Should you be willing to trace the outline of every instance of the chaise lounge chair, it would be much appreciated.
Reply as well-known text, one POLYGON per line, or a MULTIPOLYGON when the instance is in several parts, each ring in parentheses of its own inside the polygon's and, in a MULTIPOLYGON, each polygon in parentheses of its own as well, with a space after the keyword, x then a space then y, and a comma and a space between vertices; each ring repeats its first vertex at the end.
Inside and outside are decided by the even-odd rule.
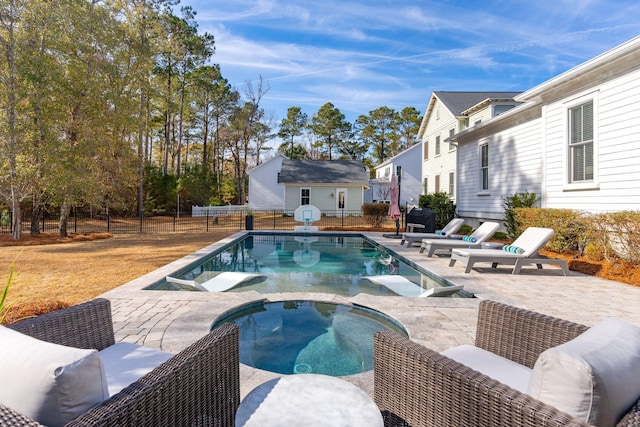
POLYGON ((553 235, 554 231, 548 228, 529 227, 510 245, 502 249, 457 249, 453 251, 449 265, 452 266, 458 261, 462 262, 465 267, 465 273, 469 273, 476 262, 490 262, 495 269, 499 264, 514 265, 512 274, 518 274, 523 266, 531 264, 536 264, 538 269, 542 269, 542 264, 553 264, 558 265, 561 269, 564 276, 569 275, 569 269, 566 261, 562 259, 558 259, 543 257, 538 254, 539 250, 543 248, 553 235))
POLYGON ((377 275, 375 276, 363 276, 363 279, 367 279, 374 283, 384 286, 393 292, 401 296, 422 297, 439 297, 450 296, 464 289, 462 285, 454 286, 436 286, 427 290, 426 290, 417 284, 412 282, 403 276, 399 275, 377 275))
POLYGON ((10 371, 13 377, 22 378, 18 384, 3 376, 3 387, 10 396, 7 400, 0 399, 0 426, 36 426, 57 424, 45 420, 54 419, 67 426, 129 426, 156 427, 162 425, 187 426, 233 426, 236 411, 240 403, 239 346, 239 332, 235 325, 225 323, 175 355, 157 350, 128 343, 115 343, 114 328, 109 300, 99 298, 91 301, 18 322, 5 329, 3 336, 12 340, 15 345, 1 350, 18 354, 24 350, 28 354, 1 360, 3 368, 10 371), (109 386, 106 400, 87 403, 87 397, 95 395, 86 391, 109 386), (61 362, 78 353, 89 353, 82 359, 70 362, 61 362), (106 371, 106 381, 102 380, 95 349, 106 371), (21 406, 33 412, 33 417, 17 410, 21 406), (125 384, 121 383, 125 375, 135 378, 125 384), (113 378, 120 391, 113 393, 113 378), (48 369, 49 375, 36 374, 48 369), (133 348, 128 357, 122 353, 133 348), (158 363, 159 356, 163 356, 166 361, 158 363), (18 402, 16 406, 8 404, 9 400, 18 402), (62 420, 71 417, 71 421, 62 420))
POLYGON ((437 240, 427 239, 423 239, 421 245, 419 252, 422 253, 427 249, 427 256, 432 257, 436 250, 446 250, 450 252, 452 249, 461 248, 466 248, 481 247, 481 244, 493 236, 493 235, 499 228, 500 224, 496 222, 484 222, 469 236, 464 236, 463 240, 441 239, 437 240))
POLYGON ((460 218, 454 218, 442 228, 443 229, 434 233, 425 233, 415 232, 403 233, 400 245, 404 244, 405 241, 407 241, 407 247, 411 247, 414 242, 418 242, 426 238, 432 239, 451 238, 455 238, 451 236, 458 231, 464 223, 464 219, 460 218))
POLYGON ((238 272, 223 272, 201 283, 194 280, 188 280, 175 278, 170 276, 166 276, 166 281, 174 284, 184 289, 191 290, 199 290, 205 292, 224 292, 252 279, 263 278, 266 276, 256 273, 238 272))
MULTIPOLYGON (((618 333, 616 349, 593 345, 577 348, 575 339, 590 329, 583 325, 492 301, 482 301, 479 306, 475 346, 464 345, 439 353, 388 330, 374 334, 374 400, 382 412, 385 426, 546 427, 581 427, 609 425, 620 427, 640 426, 640 393, 634 372, 638 372, 638 342, 637 325, 628 325, 618 331, 635 330, 634 341, 625 342, 629 334, 618 333), (539 371, 562 369, 568 370, 564 375, 552 372, 542 378, 545 382, 544 397, 537 398, 513 384, 514 372, 524 372, 524 388, 528 389, 527 372, 531 372, 530 381, 539 371), (614 421, 607 423, 587 418, 602 417, 607 412, 614 421), (581 364, 574 355, 583 351, 590 353, 581 364), (611 369, 602 379, 600 369, 611 369), (600 359, 589 358, 597 351, 600 359), (467 351, 467 361, 460 360, 467 351), (570 411, 576 407, 582 414, 570 411), (566 402, 583 404, 569 406, 566 402), (568 409, 559 409, 563 403, 568 409)), ((594 337, 606 342, 609 328, 599 328, 605 336, 594 337)))

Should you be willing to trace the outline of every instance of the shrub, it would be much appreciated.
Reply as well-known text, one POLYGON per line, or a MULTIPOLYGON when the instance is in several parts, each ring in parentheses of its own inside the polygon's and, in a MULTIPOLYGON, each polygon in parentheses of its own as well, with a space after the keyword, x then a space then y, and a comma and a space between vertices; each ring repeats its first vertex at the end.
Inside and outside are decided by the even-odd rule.
POLYGON ((600 214, 593 216, 593 225, 594 231, 592 234, 594 244, 601 250, 603 258, 607 259, 611 256, 614 255, 623 260, 636 263, 640 261, 640 211, 622 211, 618 212, 600 214))
POLYGON ((539 200, 538 196, 534 193, 525 192, 523 193, 515 193, 514 195, 507 197, 503 200, 503 206, 505 210, 504 218, 505 217, 504 223, 507 230, 507 235, 514 239, 518 237, 521 232, 520 228, 521 224, 517 220, 515 212, 515 209, 520 208, 532 208, 536 207, 539 200))
POLYGON ((569 253, 573 251, 578 251, 582 254, 587 244, 592 238, 593 234, 593 229, 590 219, 582 215, 577 211, 566 209, 517 208, 514 208, 514 219, 519 224, 518 231, 518 235, 528 227, 544 227, 553 229, 555 233, 553 237, 548 243, 546 248, 557 253, 569 253))
POLYGON ((449 197, 448 193, 442 192, 428 194, 419 196, 419 208, 428 208, 433 209, 436 213, 436 228, 439 229, 443 228, 455 215, 455 206, 449 197))
POLYGON ((362 205, 362 210, 364 218, 367 222, 367 223, 376 228, 380 227, 388 215, 390 205, 385 203, 366 203, 362 205))
POLYGON ((462 225, 459 230, 456 234, 467 235, 471 234, 473 231, 473 229, 471 225, 465 223, 465 224, 462 225))

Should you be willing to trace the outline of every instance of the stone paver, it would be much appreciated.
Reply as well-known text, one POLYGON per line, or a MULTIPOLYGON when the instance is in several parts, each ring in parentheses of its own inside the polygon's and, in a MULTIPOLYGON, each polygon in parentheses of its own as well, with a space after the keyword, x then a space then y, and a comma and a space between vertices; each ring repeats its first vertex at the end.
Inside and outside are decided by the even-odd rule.
MULTIPOLYGON (((186 257, 106 293, 101 296, 111 299, 117 340, 137 343, 176 353, 207 333, 216 318, 231 308, 241 304, 266 298, 275 300, 290 298, 361 304, 386 313, 402 323, 414 341, 438 351, 457 345, 473 343, 478 303, 485 298, 519 306, 587 325, 592 325, 607 317, 616 317, 640 326, 640 287, 605 280, 572 272, 571 276, 563 277, 559 269, 546 266, 542 271, 531 267, 523 269, 520 275, 511 275, 508 266, 494 271, 479 267, 467 275, 461 266, 448 267, 449 257, 429 257, 420 253, 417 246, 410 248, 399 245, 400 240, 384 238, 381 234, 367 233, 369 237, 390 248, 408 260, 432 272, 454 284, 461 284, 477 298, 430 298, 384 297, 361 294, 354 297, 346 297, 327 294, 259 294, 253 291, 238 293, 220 293, 149 291, 141 289, 194 260, 193 256, 186 257)), ((242 397, 257 385, 279 375, 241 365, 242 397)), ((373 394, 372 372, 344 378, 373 394)), ((217 249, 243 233, 239 233, 197 252, 198 254, 217 249)))

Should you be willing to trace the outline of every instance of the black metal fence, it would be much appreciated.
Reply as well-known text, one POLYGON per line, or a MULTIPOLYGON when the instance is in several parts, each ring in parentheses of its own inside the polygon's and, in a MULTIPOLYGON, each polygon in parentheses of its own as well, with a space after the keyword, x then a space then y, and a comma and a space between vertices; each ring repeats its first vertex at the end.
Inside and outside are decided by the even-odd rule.
MULTIPOLYGON (((189 232, 239 231, 244 229, 267 230, 292 230, 294 226, 303 224, 294 220, 293 210, 255 210, 249 211, 243 208, 231 209, 226 208, 217 211, 207 212, 200 216, 185 214, 150 216, 118 216, 109 214, 97 215, 74 210, 68 220, 67 231, 71 233, 84 233, 105 232, 114 234, 189 232)), ((340 229, 371 228, 370 224, 360 211, 323 211, 320 220, 312 224, 322 229, 340 229)), ((59 229, 59 213, 46 213, 37 219, 39 230, 44 233, 57 233, 59 229)), ((29 212, 24 212, 21 219, 21 233, 29 233, 31 226, 31 217, 29 212)), ((0 226, 0 233, 12 233, 10 213, 3 216, 0 226)), ((396 224, 394 220, 386 218, 382 226, 395 229, 396 224)), ((404 225, 404 212, 400 223, 404 225)))

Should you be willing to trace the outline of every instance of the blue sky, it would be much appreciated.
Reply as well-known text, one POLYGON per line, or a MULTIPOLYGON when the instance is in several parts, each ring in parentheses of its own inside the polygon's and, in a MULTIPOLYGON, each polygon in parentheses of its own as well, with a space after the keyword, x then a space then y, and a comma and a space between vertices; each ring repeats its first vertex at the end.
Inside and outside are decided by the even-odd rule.
POLYGON ((433 1, 375 0, 363 1, 327 0, 182 0, 181 5, 190 5, 196 10, 199 29, 214 34, 216 50, 211 62, 220 64, 223 75, 239 88, 262 77, 271 87, 261 103, 264 108, 272 113, 277 124, 285 116, 288 107, 299 106, 310 116, 327 102, 332 102, 352 122, 359 116, 384 105, 397 110, 411 105, 423 113, 432 91, 524 91, 640 34, 640 3, 636 0, 579 0, 527 1, 512 0, 458 1, 433 1))

